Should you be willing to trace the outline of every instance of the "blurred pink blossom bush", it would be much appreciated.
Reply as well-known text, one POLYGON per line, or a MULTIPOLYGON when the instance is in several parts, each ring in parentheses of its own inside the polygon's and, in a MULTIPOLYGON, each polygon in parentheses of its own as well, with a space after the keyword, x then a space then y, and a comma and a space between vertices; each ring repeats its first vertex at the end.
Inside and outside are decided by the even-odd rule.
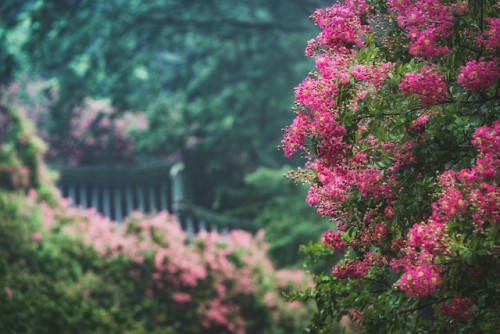
POLYGON ((141 113, 120 112, 114 108, 105 100, 96 100, 86 96, 82 104, 65 111, 69 118, 67 127, 62 127, 50 112, 51 108, 58 100, 58 86, 52 82, 39 79, 32 80, 25 76, 21 76, 19 80, 0 88, 0 100, 5 104, 17 110, 35 125, 37 135, 49 145, 44 157, 46 162, 74 166, 101 163, 131 162, 135 160, 133 143, 128 134, 132 129, 144 129, 148 125, 145 116, 141 113))
MULTIPOLYGON (((306 288, 313 283, 302 270, 276 270, 266 253, 269 247, 265 239, 264 231, 260 230, 255 236, 242 230, 234 230, 226 235, 210 232, 200 232, 191 243, 187 244, 187 236, 174 216, 163 211, 153 216, 147 216, 135 211, 122 226, 98 214, 92 209, 83 210, 69 206, 69 201, 59 200, 60 205, 53 208, 38 200, 35 192, 31 190, 27 202, 26 211, 37 211, 42 214, 40 230, 31 234, 31 240, 35 243, 43 243, 63 237, 91 247, 104 265, 120 263, 120 272, 115 272, 111 275, 120 275, 115 282, 120 288, 120 295, 130 295, 141 303, 163 304, 171 313, 160 315, 147 315, 159 326, 177 326, 178 319, 189 317, 197 320, 189 325, 202 332, 213 333, 252 333, 271 328, 287 328, 293 331, 299 331, 301 322, 307 318, 308 310, 303 304, 285 302, 282 293, 292 288, 306 288)), ((90 295, 99 293, 91 290, 85 292, 90 295)))

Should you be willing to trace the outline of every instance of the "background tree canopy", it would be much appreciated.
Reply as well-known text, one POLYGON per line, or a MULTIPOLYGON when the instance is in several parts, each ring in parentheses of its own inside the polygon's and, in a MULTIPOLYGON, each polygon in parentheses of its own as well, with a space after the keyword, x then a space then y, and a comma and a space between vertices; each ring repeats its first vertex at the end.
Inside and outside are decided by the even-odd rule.
POLYGON ((163 0, 146 2, 126 0, 97 1, 45 0, 41 1, 7 1, 0 5, 0 13, 5 20, 1 25, 2 57, 2 80, 5 84, 12 77, 13 63, 19 64, 16 70, 49 79, 57 78, 59 99, 51 107, 51 115, 48 127, 51 134, 67 138, 72 109, 81 104, 84 98, 106 99, 120 111, 142 111, 148 116, 149 128, 134 134, 137 159, 146 161, 181 155, 186 165, 188 179, 197 189, 190 197, 199 204, 213 207, 215 203, 229 203, 221 198, 227 188, 243 186, 243 175, 261 166, 277 168, 283 164, 282 155, 274 148, 279 144, 280 128, 290 120, 289 110, 292 104, 291 89, 312 66, 303 54, 303 40, 314 33, 306 14, 325 3, 309 0, 281 1, 183 1, 163 0))
POLYGON ((3 99, 23 108, 37 124, 39 135, 50 145, 45 157, 47 163, 73 165, 145 163, 162 160, 182 159, 186 167, 184 175, 190 201, 200 206, 242 218, 255 220, 258 225, 265 226, 270 238, 272 255, 281 266, 296 262, 297 244, 318 236, 322 227, 310 228, 315 219, 303 198, 303 188, 285 186, 282 179, 283 165, 299 162, 285 158, 276 148, 281 142, 280 129, 292 120, 293 88, 314 65, 304 54, 304 40, 316 34, 316 29, 306 16, 329 2, 316 0, 240 1, 218 0, 204 1, 62 0, 7 0, 0 3, 0 84, 4 85, 3 99), (147 127, 128 129, 142 117, 147 119, 147 127), (290 226, 304 225, 292 231, 290 226), (286 210, 293 203, 294 210, 286 210))

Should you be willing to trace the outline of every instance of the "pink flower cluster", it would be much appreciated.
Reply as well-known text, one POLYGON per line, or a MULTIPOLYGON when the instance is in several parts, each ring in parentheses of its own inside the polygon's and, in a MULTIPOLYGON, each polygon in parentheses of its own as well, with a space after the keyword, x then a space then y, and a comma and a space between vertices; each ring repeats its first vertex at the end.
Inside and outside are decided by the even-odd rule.
POLYGON ((494 159, 498 159, 498 155, 500 151, 500 121, 494 121, 491 127, 485 126, 478 128, 473 136, 472 144, 476 145, 482 154, 490 157, 490 160, 494 159))
POLYGON ((443 75, 436 70, 432 65, 421 68, 420 73, 412 72, 405 75, 399 87, 403 91, 403 95, 408 95, 417 94, 418 97, 423 106, 428 107, 435 105, 443 101, 447 95, 447 88, 443 78, 443 75))
POLYGON ((329 166, 335 166, 345 158, 347 146, 342 137, 346 134, 346 130, 336 121, 334 115, 327 111, 321 111, 315 119, 315 121, 312 126, 316 128, 316 133, 320 135, 323 139, 317 149, 318 158, 321 158, 323 163, 329 166))
POLYGON ((389 72, 395 65, 395 63, 387 62, 381 62, 376 65, 354 65, 352 68, 352 74, 356 80, 365 82, 370 83, 376 88, 382 87, 385 80, 388 78, 389 72))
POLYGON ((474 311, 472 307, 472 303, 469 298, 455 295, 450 303, 442 302, 440 303, 439 308, 440 313, 446 315, 450 321, 455 322, 460 320, 465 321, 470 319, 471 315, 474 311))
POLYGON ((396 284, 409 295, 417 298, 421 298, 433 293, 435 289, 439 288, 441 281, 440 273, 444 270, 435 264, 437 257, 448 253, 447 246, 448 240, 444 228, 444 224, 435 222, 430 220, 429 224, 415 224, 410 230, 408 234, 408 239, 405 247, 401 249, 403 255, 400 259, 395 258, 391 260, 390 264, 393 269, 399 272, 403 269, 403 275, 396 284))
POLYGON ((327 246, 331 249, 340 253, 344 253, 346 246, 347 246, 343 240, 343 239, 340 232, 335 233, 331 230, 327 231, 329 232, 324 233, 322 237, 323 243, 323 247, 327 246))
POLYGON ((474 179, 486 181, 497 179, 500 175, 500 157, 499 159, 500 151, 500 121, 496 121, 492 124, 491 128, 486 126, 476 130, 472 143, 478 147, 479 151, 478 159, 477 160, 471 171, 465 170, 466 177, 470 179, 474 179))
POLYGON ((377 199, 380 198, 384 198, 390 200, 394 198, 392 191, 397 184, 395 176, 390 176, 386 177, 382 175, 380 170, 372 167, 360 170, 354 177, 355 182, 359 190, 364 198, 369 198, 369 197, 377 199))
POLYGON ((240 307, 236 304, 234 302, 222 303, 220 299, 215 299, 202 304, 198 309, 198 313, 202 315, 201 322, 202 327, 206 329, 217 329, 231 333, 244 334, 245 332, 245 320, 239 315, 240 311, 240 307), (231 318, 231 322, 227 320, 231 318))
MULTIPOLYGON (((367 12, 370 8, 364 0, 347 0, 344 5, 336 4, 326 9, 326 11, 322 9, 317 9, 311 17, 315 20, 316 24, 323 30, 317 38, 318 44, 328 49, 343 49, 351 46, 355 44, 359 46, 363 44, 362 39, 363 34, 371 31, 371 27, 367 25, 363 25, 360 19, 360 15, 367 12)), ((306 50, 306 54, 313 54, 315 50, 306 50)))
POLYGON ((420 116, 413 121, 409 129, 411 131, 417 132, 419 133, 424 131, 425 127, 429 120, 431 116, 431 114, 424 114, 420 116))
POLYGON ((308 129, 310 121, 308 117, 303 114, 299 114, 294 120, 290 128, 291 129, 288 133, 284 135, 282 142, 284 144, 284 148, 285 154, 287 154, 289 158, 299 149, 304 149, 304 139, 309 136, 308 129))
POLYGON ((489 17, 485 19, 489 26, 489 28, 486 34, 487 35, 486 44, 491 47, 491 48, 496 49, 500 47, 500 18, 496 18, 494 19, 489 17))
POLYGON ((295 97, 297 101, 307 108, 310 108, 314 111, 319 111, 326 108, 330 107, 334 107, 334 103, 329 99, 329 95, 337 90, 337 86, 332 83, 323 82, 323 81, 310 78, 307 78, 304 82, 295 89, 295 97))
POLYGON ((359 279, 365 277, 368 273, 368 266, 362 262, 357 261, 352 259, 348 259, 344 261, 343 265, 339 264, 335 265, 332 269, 332 275, 338 279, 359 279))
MULTIPOLYGON (((432 118, 453 103, 457 94, 464 93, 440 69, 450 70, 447 64, 430 60, 451 53, 451 38, 455 30, 470 22, 467 16, 455 25, 455 19, 468 12, 468 3, 433 0, 386 0, 390 15, 372 12, 367 6, 357 13, 351 7, 353 2, 340 2, 324 11, 318 9, 312 16, 323 31, 315 41, 310 41, 305 53, 316 57, 317 71, 296 89, 297 117, 285 136, 285 142, 292 142, 307 155, 306 171, 300 169, 297 175, 312 183, 306 201, 322 215, 338 218, 336 233, 331 230, 322 235, 323 246, 340 253, 347 253, 344 259, 332 268, 332 275, 338 279, 360 279, 372 274, 381 267, 389 266, 401 275, 395 285, 412 297, 421 298, 438 293, 450 280, 449 263, 467 261, 463 251, 471 237, 471 231, 487 238, 491 227, 495 227, 500 219, 500 201, 496 182, 500 174, 500 120, 477 130, 472 143, 478 147, 478 156, 471 168, 458 171, 445 171, 437 180, 438 187, 430 217, 423 205, 418 216, 405 217, 406 212, 394 212, 402 206, 397 201, 405 185, 397 183, 415 169, 424 186, 431 186, 427 160, 417 161, 417 154, 431 136, 425 130, 437 131, 434 125, 428 126, 432 118), (409 40, 408 48, 419 69, 405 74, 399 85, 402 95, 415 99, 421 103, 411 125, 394 134, 401 129, 400 117, 405 123, 411 120, 391 103, 385 104, 384 98, 394 96, 394 64, 386 63, 383 57, 371 61, 370 48, 361 48, 370 30, 363 26, 365 18, 384 25, 394 18, 409 40), (387 131, 378 131, 374 126, 388 127, 387 131), (392 84, 383 87, 389 77, 392 84), (338 31, 348 32, 342 37, 338 31), (351 21, 352 14, 359 17, 351 21), (303 143, 307 137, 311 144, 303 143), (344 27, 349 20, 351 27, 344 27), (345 252, 350 247, 354 252, 345 252), (414 167, 403 170, 408 165, 414 167)), ((491 87, 500 76, 497 58, 493 58, 498 52, 500 20, 487 18, 489 27, 478 43, 487 47, 481 51, 484 56, 461 67, 458 81, 468 91, 478 91, 491 87)), ((457 37, 472 44, 478 33, 474 28, 457 37)), ((379 45, 390 48, 393 40, 385 35, 379 45)), ((398 74, 408 63, 404 60, 398 74)))
POLYGON ((420 1, 410 0, 388 0, 387 4, 389 11, 393 11, 397 13, 397 19, 399 27, 407 31, 407 36, 411 41, 409 48, 412 55, 429 59, 450 53, 452 51, 445 45, 446 39, 453 35, 454 21, 453 13, 460 15, 467 11, 467 4, 464 2, 454 6, 446 5, 442 1, 434 0, 424 0, 420 1))
MULTIPOLYGON (((330 164, 335 165, 337 160, 343 156, 346 145, 341 142, 346 130, 338 124, 335 118, 337 114, 337 108, 335 104, 335 98, 338 94, 340 85, 348 84, 352 76, 358 80, 370 85, 364 85, 362 90, 358 91, 357 96, 365 96, 371 91, 381 88, 394 64, 389 62, 376 65, 353 65, 351 57, 352 52, 348 51, 345 53, 338 52, 332 55, 322 54, 316 58, 316 65, 321 74, 316 74, 316 79, 308 77, 295 89, 295 99, 303 106, 313 112, 304 111, 298 114, 291 125, 287 127, 282 142, 285 153, 290 157, 299 149, 303 149, 305 145, 304 140, 319 134, 324 141, 319 147, 319 156, 330 164)), ((357 102, 353 100, 352 107, 354 112, 357 107, 357 102)))
POLYGON ((13 294, 12 290, 8 287, 4 287, 6 288, 4 289, 6 293, 9 298, 12 298, 13 294))
POLYGON ((495 227, 500 220, 500 197, 497 190, 497 183, 489 184, 484 181, 498 180, 500 165, 500 121, 495 121, 490 127, 486 126, 477 129, 472 143, 478 147, 479 157, 471 169, 465 169, 456 173, 450 170, 445 172, 438 178, 438 182, 442 189, 441 196, 432 206, 434 212, 428 219, 427 223, 415 224, 408 233, 406 247, 402 248, 402 258, 391 260, 391 266, 398 271, 403 268, 404 272, 400 280, 397 284, 410 295, 420 298, 432 294, 441 282, 440 272, 444 271, 444 267, 436 263, 439 258, 454 255, 450 247, 450 238, 446 231, 449 221, 463 217, 468 217, 476 230, 484 230, 485 224, 490 224, 495 227), (421 276, 428 279, 420 279, 417 283, 414 279, 421 276))
POLYGON ((479 61, 473 60, 466 63, 465 66, 460 67, 460 74, 458 77, 458 82, 463 85, 468 92, 477 92, 488 88, 493 85, 496 80, 500 78, 500 68, 498 64, 500 59, 496 58, 492 61, 485 61, 484 57, 479 59, 479 61))
POLYGON ((336 265, 332 268, 332 275, 338 279, 359 279, 365 277, 373 267, 379 268, 388 265, 388 259, 387 257, 377 253, 367 252, 364 256, 362 260, 358 259, 349 259, 345 260, 341 263, 336 265))
POLYGON ((375 225, 373 221, 369 215, 365 215, 363 223, 366 223, 366 226, 362 226, 358 231, 356 237, 350 240, 348 244, 352 249, 367 251, 373 246, 378 246, 387 235, 388 229, 385 223, 379 223, 375 225))
POLYGON ((485 222, 489 221, 492 226, 496 227, 498 222, 500 222, 500 207, 497 184, 489 185, 486 183, 482 183, 479 189, 473 190, 469 196, 469 202, 470 208, 473 213, 472 217, 474 226, 479 229, 483 228, 485 222))
MULTIPOLYGON (((445 244, 447 240, 446 238, 445 224, 434 221, 436 215, 433 215, 430 219, 430 224, 415 224, 410 230, 408 234, 407 246, 416 254, 426 255, 428 259, 434 259, 436 255, 447 254, 445 244)), ((408 249, 406 253, 410 253, 408 249)))
POLYGON ((456 189, 451 188, 445 190, 444 196, 438 200, 438 203, 433 203, 434 214, 430 217, 435 223, 446 222, 451 219, 454 219, 461 214, 462 214, 466 206, 466 203, 460 191, 456 189))
POLYGON ((478 41, 478 45, 483 46, 486 52, 490 54, 496 54, 498 49, 500 46, 500 18, 496 18, 486 17, 486 21, 488 24, 488 29, 484 36, 479 36, 478 41))
POLYGON ((397 284, 403 291, 407 291, 409 296, 413 296, 417 298, 422 298, 429 295, 433 293, 435 289, 439 287, 441 283, 441 278, 438 272, 437 266, 433 265, 420 265, 409 268, 406 270, 397 284))
POLYGON ((37 243, 38 243, 42 240, 42 236, 40 232, 36 232, 32 234, 31 238, 32 242, 36 244, 37 243))
POLYGON ((354 310, 350 312, 350 315, 352 320, 357 324, 361 323, 362 321, 362 313, 360 311, 354 310))
MULTIPOLYGON (((387 205, 390 206, 394 199, 394 191, 398 184, 395 175, 383 176, 380 170, 372 167, 367 167, 368 160, 365 154, 359 153, 354 149, 355 157, 346 157, 347 145, 338 138, 334 146, 331 139, 329 142, 332 150, 335 146, 338 149, 336 157, 331 151, 331 155, 323 156, 321 149, 323 146, 318 147, 318 156, 323 159, 306 164, 306 168, 314 172, 317 176, 321 184, 313 184, 310 188, 306 201, 312 206, 316 206, 318 213, 322 215, 335 217, 338 210, 350 196, 351 191, 355 187, 359 190, 364 198, 383 198, 387 200, 387 205)), ((365 144, 372 148, 379 147, 379 144, 372 138, 365 140, 360 140, 360 144, 365 144)), ((328 142, 324 141, 322 145, 328 146, 328 142)), ((410 155, 406 155, 405 159, 410 157, 410 155)))
POLYGON ((391 173, 395 173, 397 169, 404 165, 412 165, 417 163, 417 159, 414 153, 413 154, 413 149, 416 144, 415 140, 410 140, 405 142, 403 146, 399 148, 394 148, 393 153, 393 157, 394 163, 392 167, 387 170, 391 173))
POLYGON ((326 173, 322 174, 325 181, 324 185, 320 186, 317 184, 312 185, 309 189, 306 201, 310 206, 316 206, 317 212, 322 215, 335 217, 337 208, 347 199, 349 198, 349 193, 351 186, 347 183, 342 174, 335 171, 328 174, 328 180, 325 175, 326 173), (340 177, 335 178, 336 174, 340 177))

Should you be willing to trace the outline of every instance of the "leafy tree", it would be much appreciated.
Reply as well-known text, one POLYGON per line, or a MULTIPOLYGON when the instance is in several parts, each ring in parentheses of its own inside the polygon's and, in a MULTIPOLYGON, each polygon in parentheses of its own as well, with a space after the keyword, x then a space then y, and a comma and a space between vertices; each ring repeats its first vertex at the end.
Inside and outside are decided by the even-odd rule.
POLYGON ((19 18, 33 2, 32 0, 23 1, 7 0, 0 3, 0 16, 3 20, 0 20, 0 84, 5 85, 15 78, 15 73, 19 68, 19 60, 15 50, 13 50, 10 44, 11 34, 12 30, 19 24, 19 18))
POLYGON ((300 149, 307 158, 305 168, 292 173, 295 178, 311 184, 307 199, 320 215, 330 217, 334 226, 323 235, 323 247, 318 244, 303 248, 312 260, 325 256, 342 255, 340 262, 332 262, 332 272, 316 275, 315 288, 295 295, 300 300, 315 299, 319 309, 308 330, 327 333, 334 323, 347 314, 361 332, 376 333, 394 332, 403 333, 491 333, 500 331, 498 279, 500 275, 499 242, 500 199, 497 187, 500 170, 500 74, 500 22, 498 5, 485 1, 458 2, 450 1, 377 1, 347 0, 315 11, 312 17, 322 31, 317 38, 308 42, 306 53, 315 58, 317 70, 294 90, 297 102, 296 116, 283 138, 284 152, 290 156, 300 149))

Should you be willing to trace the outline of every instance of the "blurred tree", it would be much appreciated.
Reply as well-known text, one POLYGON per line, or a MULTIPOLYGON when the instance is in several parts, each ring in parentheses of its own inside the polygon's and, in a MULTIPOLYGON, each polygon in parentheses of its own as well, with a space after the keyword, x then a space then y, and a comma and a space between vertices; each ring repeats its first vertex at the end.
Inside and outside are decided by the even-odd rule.
POLYGON ((278 266, 288 266, 292 267, 301 265, 306 257, 299 256, 297 251, 301 245, 306 245, 311 241, 319 241, 322 233, 327 228, 329 220, 318 216, 309 206, 305 204, 303 198, 307 196, 308 186, 301 184, 295 184, 284 178, 283 174, 289 172, 291 166, 287 165, 279 169, 274 169, 259 167, 256 171, 246 175, 244 179, 246 187, 236 190, 229 188, 228 192, 235 201, 241 204, 235 209, 230 211, 230 215, 250 219, 254 219, 259 228, 265 229, 266 237, 270 244, 269 255, 278 266))
POLYGON ((198 189, 192 195, 193 201, 206 206, 224 202, 222 188, 243 186, 243 175, 259 166, 279 167, 283 162, 274 148, 279 142, 278 129, 289 121, 289 109, 292 103, 291 89, 299 80, 302 73, 313 66, 305 59, 300 41, 312 32, 304 15, 325 4, 314 0, 246 1, 234 2, 226 0, 190 1, 179 2, 171 0, 150 1, 114 0, 105 1, 87 0, 45 0, 37 2, 29 11, 30 33, 23 47, 34 71, 46 78, 57 78, 60 86, 58 102, 52 107, 52 120, 50 132, 64 137, 67 133, 72 109, 81 103, 86 95, 96 99, 110 98, 112 105, 120 110, 142 110, 147 113, 150 125, 146 131, 135 133, 137 151, 144 160, 180 154, 185 161, 187 177, 198 189), (216 200, 215 193, 222 194, 222 199, 216 200))
POLYGON ((9 46, 9 34, 19 23, 21 14, 35 1, 31 0, 21 1, 15 0, 5 0, 0 3, 0 80, 0 84, 5 84, 13 79, 15 71, 20 67, 15 52, 9 46))

